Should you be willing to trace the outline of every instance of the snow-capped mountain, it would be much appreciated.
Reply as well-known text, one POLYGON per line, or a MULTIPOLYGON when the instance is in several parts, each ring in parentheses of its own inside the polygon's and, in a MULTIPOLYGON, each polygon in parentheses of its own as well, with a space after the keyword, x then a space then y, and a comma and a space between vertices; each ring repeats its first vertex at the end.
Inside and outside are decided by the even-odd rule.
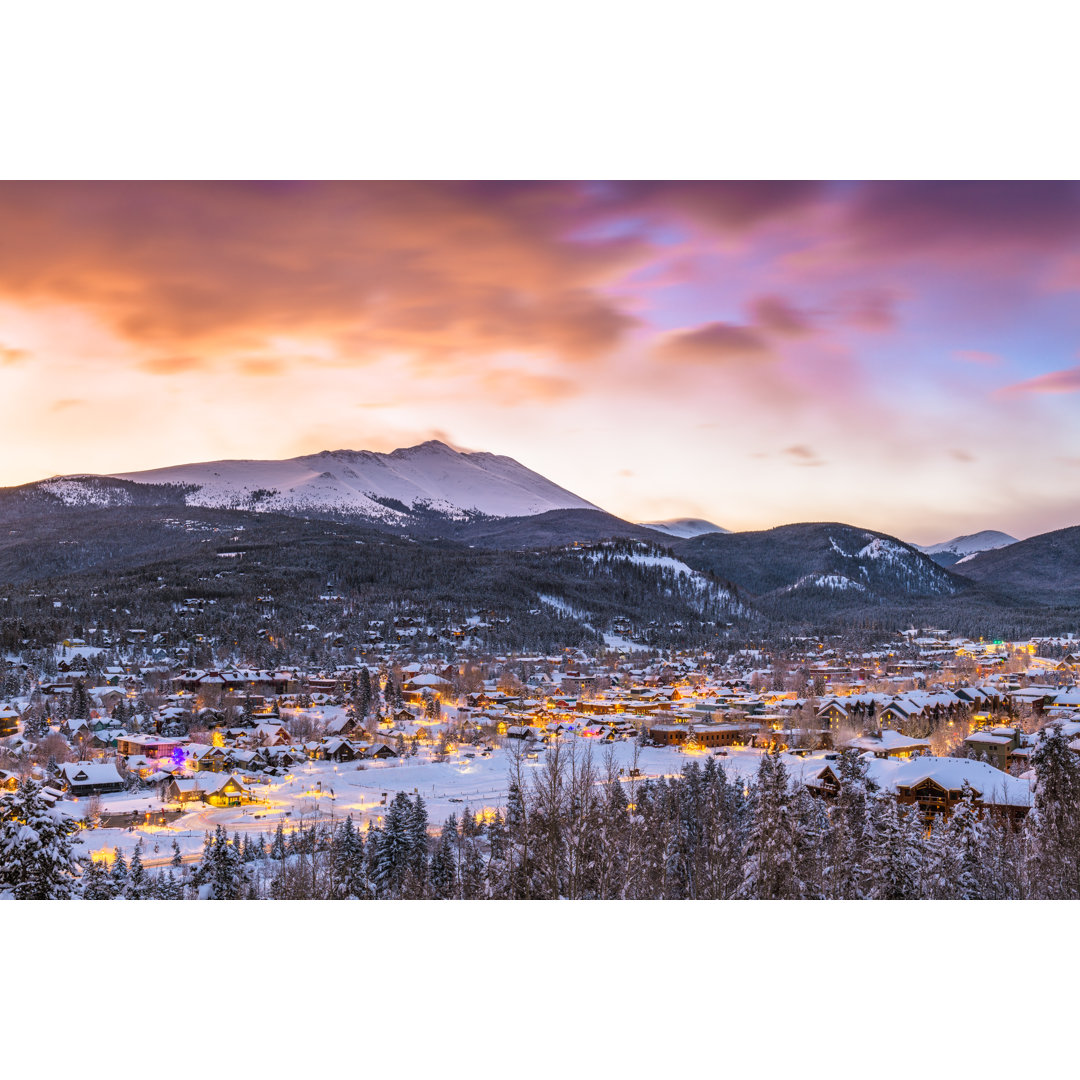
POLYGON ((1017 542, 1016 538, 997 530, 985 530, 975 534, 963 535, 937 544, 918 547, 942 566, 951 566, 980 552, 999 549, 1017 542))
MULTIPOLYGON (((112 475, 111 480, 146 485, 171 485, 182 491, 186 505, 283 513, 337 514, 402 527, 419 518, 435 516, 452 520, 529 516, 562 509, 597 509, 593 504, 562 488, 510 458, 484 452, 467 453, 456 450, 437 440, 385 454, 368 451, 336 450, 284 460, 230 460, 190 464, 112 475)), ((88 477, 63 477, 44 482, 62 501, 86 505, 104 497, 88 477)))
POLYGON ((683 518, 637 523, 643 526, 682 539, 687 539, 692 537, 709 533, 726 533, 730 531, 703 519, 683 518))

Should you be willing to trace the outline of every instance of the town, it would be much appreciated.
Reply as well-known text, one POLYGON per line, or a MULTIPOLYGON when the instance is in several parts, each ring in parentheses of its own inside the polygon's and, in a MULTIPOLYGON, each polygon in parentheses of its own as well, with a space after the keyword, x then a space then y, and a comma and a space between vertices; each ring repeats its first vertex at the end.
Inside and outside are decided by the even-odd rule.
MULTIPOLYGON (((71 866, 51 884, 63 894, 128 898, 604 896, 642 895, 631 871, 617 884, 574 867, 581 829, 599 836, 572 816, 578 796, 598 811, 613 800, 626 827, 649 829, 638 809, 688 778, 704 777, 743 794, 747 852, 771 769, 785 776, 779 797, 820 825, 852 799, 853 783, 895 829, 907 821, 909 844, 939 847, 959 823, 979 834, 1027 838, 1043 746, 1066 746, 1066 778, 1080 777, 1080 641, 1073 635, 1013 641, 975 641, 935 627, 896 633, 872 648, 853 649, 838 635, 792 639, 783 649, 748 646, 726 652, 570 647, 555 655, 441 654, 404 627, 396 640, 366 641, 330 668, 185 667, 179 655, 213 652, 214 642, 185 643, 172 654, 146 630, 134 628, 117 640, 65 638, 47 649, 7 655, 0 666, 0 787, 12 821, 22 802, 60 819, 71 866), (530 827, 561 830, 553 865, 532 865, 525 851, 530 827)), ((729 854, 729 885, 704 895, 786 895, 777 867, 745 889, 745 853, 729 854)), ((643 895, 695 895, 669 868, 643 895)), ((2 887, 27 894, 15 857, 0 871, 2 887)), ((915 881, 903 895, 966 895, 939 881, 928 893, 915 881)))

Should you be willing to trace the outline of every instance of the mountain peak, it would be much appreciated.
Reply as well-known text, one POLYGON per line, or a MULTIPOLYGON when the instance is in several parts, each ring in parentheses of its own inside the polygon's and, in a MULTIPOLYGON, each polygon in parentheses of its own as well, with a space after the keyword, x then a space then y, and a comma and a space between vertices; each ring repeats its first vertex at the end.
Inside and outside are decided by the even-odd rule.
POLYGON ((433 518, 461 521, 476 518, 526 517, 562 509, 597 509, 594 505, 508 457, 459 451, 436 438, 387 453, 363 450, 326 450, 285 460, 216 461, 119 474, 113 477, 139 484, 181 484, 193 488, 185 496, 188 505, 285 513, 337 514, 400 527, 433 518))
POLYGON ((709 533, 726 533, 730 531, 704 519, 686 518, 675 518, 649 522, 638 522, 641 526, 682 539, 688 539, 692 537, 709 533))
POLYGON ((1017 542, 1016 538, 997 530, 985 530, 977 533, 961 535, 950 540, 927 546, 919 546, 919 550, 930 556, 941 565, 950 566, 981 552, 1003 548, 1017 542))

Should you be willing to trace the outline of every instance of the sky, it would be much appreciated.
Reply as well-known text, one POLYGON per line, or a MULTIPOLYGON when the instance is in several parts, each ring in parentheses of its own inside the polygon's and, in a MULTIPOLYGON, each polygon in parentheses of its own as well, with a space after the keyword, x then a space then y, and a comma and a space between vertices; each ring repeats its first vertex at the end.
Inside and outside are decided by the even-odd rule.
POLYGON ((991 527, 1024 537, 1080 521, 1080 184, 1063 182, 377 182, 349 183, 0 182, 0 400, 4 406, 0 484, 16 485, 56 474, 125 471, 220 458, 278 458, 341 448, 385 451, 431 439, 510 456, 607 510, 634 521, 693 515, 739 531, 801 521, 840 520, 924 544, 991 527))

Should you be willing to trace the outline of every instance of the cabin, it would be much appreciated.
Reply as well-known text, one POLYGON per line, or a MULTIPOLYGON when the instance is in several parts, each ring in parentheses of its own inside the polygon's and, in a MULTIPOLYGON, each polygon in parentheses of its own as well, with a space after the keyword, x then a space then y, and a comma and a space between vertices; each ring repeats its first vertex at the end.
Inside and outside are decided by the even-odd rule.
POLYGON ((11 707, 0 708, 0 738, 2 738, 17 734, 19 722, 19 713, 11 707))
POLYGON ((388 744, 383 743, 371 746, 364 754, 365 757, 371 759, 393 759, 400 756, 397 750, 388 744))
POLYGON ((193 777, 172 778, 166 783, 163 796, 165 800, 183 803, 201 801, 216 807, 233 807, 254 801, 251 793, 234 774, 223 776, 211 774, 200 774, 193 777))
POLYGON ((865 735, 847 742, 846 746, 860 752, 872 752, 876 758, 908 758, 914 755, 930 752, 930 741, 908 737, 890 729, 884 729, 878 734, 865 735))
POLYGON ((317 756, 324 760, 329 760, 339 763, 351 762, 356 759, 357 753, 354 747, 346 740, 339 738, 331 738, 324 743, 318 748, 317 756))
POLYGON ((60 774, 70 794, 74 797, 83 797, 120 792, 124 790, 124 782, 114 764, 110 763, 81 761, 72 763, 65 763, 60 766, 60 774))

